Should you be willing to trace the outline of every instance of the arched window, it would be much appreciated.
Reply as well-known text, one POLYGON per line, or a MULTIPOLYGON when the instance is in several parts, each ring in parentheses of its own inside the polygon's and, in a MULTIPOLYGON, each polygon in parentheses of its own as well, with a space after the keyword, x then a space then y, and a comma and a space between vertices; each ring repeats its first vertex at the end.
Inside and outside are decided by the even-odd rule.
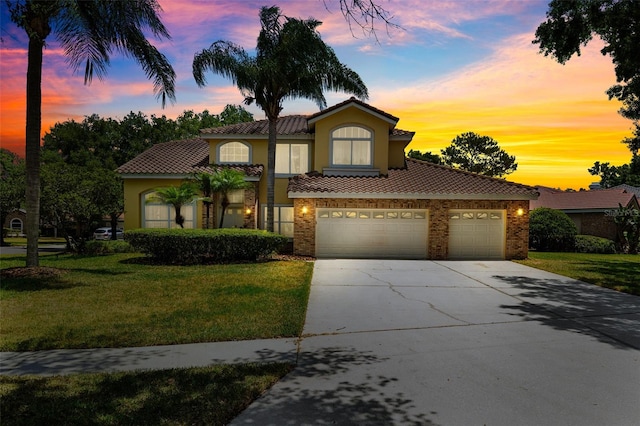
POLYGON ((346 166, 365 167, 373 165, 373 133, 369 130, 365 128, 357 126, 346 126, 335 129, 331 134, 332 166, 346 166))
MULTIPOLYGON (((175 221, 175 208, 171 205, 162 203, 158 201, 146 202, 154 196, 154 191, 143 194, 141 198, 142 206, 142 219, 141 223, 143 228, 179 228, 175 221)), ((195 228, 196 224, 196 203, 195 199, 192 203, 182 206, 181 210, 181 214, 185 219, 184 228, 195 228)))
POLYGON ((12 231, 13 232, 20 233, 20 235, 23 231, 23 222, 21 219, 17 218, 13 218, 10 223, 10 227, 12 231))
POLYGON ((217 152, 218 163, 231 163, 235 164, 242 163, 250 163, 250 154, 251 154, 249 145, 241 142, 227 142, 218 146, 218 154, 217 152))

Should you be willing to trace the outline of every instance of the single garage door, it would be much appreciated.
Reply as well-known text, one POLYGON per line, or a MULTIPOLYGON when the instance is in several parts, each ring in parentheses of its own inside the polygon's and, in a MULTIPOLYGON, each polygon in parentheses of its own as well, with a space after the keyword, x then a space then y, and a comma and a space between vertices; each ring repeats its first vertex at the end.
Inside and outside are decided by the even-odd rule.
POLYGON ((505 212, 501 210, 452 210, 449 214, 449 259, 504 259, 505 235, 505 212))
POLYGON ((426 210, 388 209, 317 209, 316 239, 316 257, 351 258, 388 258, 411 259, 425 259, 427 255, 428 214, 426 210))

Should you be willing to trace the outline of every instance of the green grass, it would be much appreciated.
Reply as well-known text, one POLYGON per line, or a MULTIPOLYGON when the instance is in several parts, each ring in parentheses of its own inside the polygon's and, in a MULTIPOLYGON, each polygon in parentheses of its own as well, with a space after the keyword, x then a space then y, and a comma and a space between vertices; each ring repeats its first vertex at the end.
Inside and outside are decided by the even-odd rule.
MULTIPOLYGON (((82 257, 66 255, 40 257, 40 265, 65 271, 59 276, 35 278, 2 278, 0 285, 0 310, 2 314, 2 328, 0 332, 0 351, 22 351, 69 348, 123 347, 299 336, 303 327, 313 267, 313 263, 298 261, 279 261, 248 264, 193 266, 166 266, 146 264, 140 254, 119 254, 106 256, 82 257)), ((25 265, 25 256, 1 256, 0 269, 25 265)))
MULTIPOLYGON (((8 237, 3 240, 9 245, 12 246, 26 246, 27 242, 26 237, 8 237)), ((67 241, 63 238, 45 237, 41 237, 37 240, 39 244, 63 244, 67 241)))
POLYGON ((0 398, 2 405, 2 425, 65 425, 72 424, 95 425, 189 425, 193 424, 226 425, 254 400, 289 371, 292 366, 284 364, 240 365, 125 373, 101 374, 88 374, 47 377, 18 377, 0 376, 0 398))
POLYGON ((640 255, 606 254, 562 253, 536 252, 529 252, 529 259, 516 262, 529 266, 566 276, 601 286, 636 295, 640 295, 640 255))

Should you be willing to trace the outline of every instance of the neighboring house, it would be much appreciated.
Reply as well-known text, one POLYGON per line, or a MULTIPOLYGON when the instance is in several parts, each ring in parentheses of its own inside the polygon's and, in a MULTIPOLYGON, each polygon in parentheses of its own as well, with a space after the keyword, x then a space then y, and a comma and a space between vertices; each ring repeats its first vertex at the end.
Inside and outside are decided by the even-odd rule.
POLYGON ((14 209, 8 213, 2 228, 9 230, 7 233, 7 236, 24 236, 24 232, 26 221, 26 210, 22 209, 14 209))
POLYGON ((638 198, 634 193, 623 187, 574 192, 566 192, 551 188, 539 186, 537 188, 540 194, 539 199, 530 201, 530 209, 546 207, 563 211, 572 219, 576 226, 579 234, 597 236, 613 240, 617 240, 617 231, 614 216, 615 212, 620 206, 634 208, 638 208, 638 198))
MULTIPOLYGON (((429 259, 502 259, 525 258, 528 252, 528 202, 538 196, 535 188, 407 158, 403 152, 415 133, 395 128, 399 118, 352 98, 310 116, 288 116, 279 118, 275 174, 275 231, 291 237, 295 254, 322 257, 339 257, 429 259)), ((201 138, 157 144, 118 169, 124 180, 126 217, 125 229, 175 226, 171 208, 165 205, 145 203, 157 187, 177 184, 194 172, 211 171, 215 168, 226 165, 245 172, 251 188, 233 194, 230 216, 225 216, 224 226, 265 228, 266 208, 266 177, 268 122, 263 120, 202 130, 201 138)), ((204 227, 203 202, 194 203, 181 211, 187 220, 186 227, 204 227)))

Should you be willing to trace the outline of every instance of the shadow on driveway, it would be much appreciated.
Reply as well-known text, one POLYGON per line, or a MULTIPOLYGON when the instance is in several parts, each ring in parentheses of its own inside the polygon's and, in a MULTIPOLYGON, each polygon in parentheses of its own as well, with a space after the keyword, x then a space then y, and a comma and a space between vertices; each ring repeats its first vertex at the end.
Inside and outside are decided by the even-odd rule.
POLYGON ((603 288, 577 281, 571 281, 549 278, 545 279, 520 276, 504 276, 496 275, 492 277, 512 286, 500 289, 521 301, 520 304, 500 306, 506 309, 521 311, 517 315, 525 319, 536 320, 556 329, 570 331, 588 335, 619 349, 640 349, 640 297, 603 288))

